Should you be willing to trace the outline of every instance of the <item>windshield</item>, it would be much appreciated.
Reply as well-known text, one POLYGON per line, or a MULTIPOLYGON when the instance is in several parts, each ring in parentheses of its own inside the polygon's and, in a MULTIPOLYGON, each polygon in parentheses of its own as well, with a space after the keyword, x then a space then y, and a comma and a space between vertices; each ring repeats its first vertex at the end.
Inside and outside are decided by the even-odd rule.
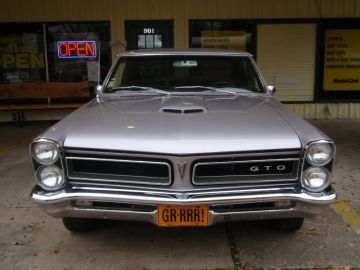
POLYGON ((233 93, 247 92, 264 93, 265 90, 255 70, 251 60, 246 56, 141 56, 137 57, 121 57, 107 84, 104 89, 104 93, 118 93, 124 91, 132 91, 136 90, 140 91, 151 90, 155 93, 154 89, 162 90, 168 92, 193 92, 212 91, 222 89, 222 92, 235 92, 233 93))

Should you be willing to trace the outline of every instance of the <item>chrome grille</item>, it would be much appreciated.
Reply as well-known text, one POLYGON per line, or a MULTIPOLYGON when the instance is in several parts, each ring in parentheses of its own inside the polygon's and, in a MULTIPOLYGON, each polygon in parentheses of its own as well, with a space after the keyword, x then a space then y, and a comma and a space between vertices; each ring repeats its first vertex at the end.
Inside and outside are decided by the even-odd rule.
POLYGON ((248 184, 253 185, 276 182, 280 183, 287 182, 296 182, 298 179, 298 175, 300 159, 296 158, 286 158, 282 159, 270 159, 248 160, 239 160, 211 161, 212 160, 197 162, 193 165, 192 180, 193 184, 198 185, 231 184, 248 184))
POLYGON ((130 184, 157 185, 166 186, 171 184, 171 168, 168 162, 162 161, 141 160, 135 159, 127 159, 111 157, 94 157, 72 156, 65 157, 69 184, 84 180, 90 184, 130 184))

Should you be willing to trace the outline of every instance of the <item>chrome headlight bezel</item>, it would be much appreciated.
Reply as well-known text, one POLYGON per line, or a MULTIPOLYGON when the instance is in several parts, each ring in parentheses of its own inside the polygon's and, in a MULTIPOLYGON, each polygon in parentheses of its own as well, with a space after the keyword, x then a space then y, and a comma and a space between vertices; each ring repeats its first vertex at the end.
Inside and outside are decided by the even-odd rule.
POLYGON ((66 181, 66 174, 65 174, 63 161, 61 148, 59 144, 55 141, 47 139, 42 138, 33 141, 30 145, 29 150, 30 150, 30 154, 32 158, 32 164, 34 175, 36 181, 36 185, 45 191, 49 191, 51 192, 59 190, 65 187, 66 181), (53 186, 49 186, 45 185, 41 179, 40 175, 41 171, 46 167, 50 167, 52 166, 56 166, 62 178, 58 185, 53 186), (57 153, 53 159, 45 161, 36 157, 35 150, 36 146, 44 143, 49 144, 56 149, 57 153))
POLYGON ((39 186, 46 190, 53 191, 61 189, 64 186, 65 182, 64 174, 62 168, 59 167, 59 166, 52 164, 50 165, 43 165, 38 168, 36 172, 37 182, 39 186), (44 180, 41 176, 41 173, 43 173, 45 169, 46 170, 50 170, 48 169, 53 169, 53 171, 57 171, 58 173, 61 177, 61 181, 59 181, 57 182, 61 184, 57 184, 53 186, 46 185, 44 180))
POLYGON ((335 147, 333 142, 326 140, 318 140, 320 141, 315 141, 308 144, 305 148, 305 159, 308 164, 312 166, 318 167, 327 165, 328 164, 333 160, 335 153, 335 147), (318 147, 316 146, 327 147, 328 147, 330 153, 329 154, 328 158, 322 162, 315 162, 310 156, 310 150, 315 147, 318 147))
POLYGON ((33 144, 31 151, 32 151, 32 156, 36 162, 37 162, 42 165, 50 165, 55 163, 59 160, 60 156, 60 154, 59 145, 52 141, 48 140, 42 140, 44 139, 37 141, 33 144), (47 145, 48 147, 52 147, 55 154, 53 154, 54 156, 55 157, 50 160, 44 160, 39 158, 36 152, 36 150, 37 148, 43 146, 47 145))
POLYGON ((304 170, 302 175, 301 182, 302 187, 312 192, 319 192, 325 190, 330 184, 330 174, 328 170, 324 167, 311 166, 304 170), (319 170, 326 175, 325 176, 324 182, 321 186, 315 187, 311 187, 311 185, 310 184, 305 181, 307 181, 305 178, 306 174, 311 170, 319 170))

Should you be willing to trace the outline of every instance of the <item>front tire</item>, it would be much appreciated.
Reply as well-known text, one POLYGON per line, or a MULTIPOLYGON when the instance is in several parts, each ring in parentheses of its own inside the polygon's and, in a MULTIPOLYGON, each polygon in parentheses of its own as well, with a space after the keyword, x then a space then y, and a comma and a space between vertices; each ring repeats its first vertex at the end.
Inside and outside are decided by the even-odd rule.
POLYGON ((285 232, 294 232, 299 230, 302 226, 304 222, 304 218, 285 218, 283 219, 278 219, 270 220, 270 226, 275 230, 285 232))
POLYGON ((97 220, 93 219, 77 218, 67 217, 63 217, 65 218, 62 218, 63 223, 66 229, 72 232, 78 233, 81 232, 87 232, 92 231, 98 228, 98 224, 97 220))

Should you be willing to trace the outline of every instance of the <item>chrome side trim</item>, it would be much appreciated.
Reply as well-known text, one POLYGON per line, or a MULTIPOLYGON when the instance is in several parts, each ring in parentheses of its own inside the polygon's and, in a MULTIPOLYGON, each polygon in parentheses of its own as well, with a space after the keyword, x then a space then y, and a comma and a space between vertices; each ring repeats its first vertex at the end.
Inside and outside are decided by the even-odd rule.
MULTIPOLYGON (((171 168, 170 164, 166 162, 148 161, 135 160, 115 159, 98 158, 76 157, 70 157, 65 158, 67 170, 68 179, 80 180, 95 181, 101 181, 117 183, 139 184, 150 185, 163 186, 167 186, 171 184, 172 176, 171 168), (88 160, 106 162, 130 163, 145 164, 152 164, 163 165, 167 167, 168 171, 167 183, 163 183, 155 182, 151 183, 144 181, 129 181, 120 178, 126 176, 131 177, 131 175, 122 175, 108 174, 86 173, 80 173, 89 176, 91 175, 95 177, 88 177, 74 176, 70 170, 71 166, 69 162, 71 160, 88 160), (102 178, 103 175, 120 177, 118 179, 114 179, 102 178)), ((146 179, 154 179, 157 177, 151 177, 141 176, 141 178, 146 179)))
POLYGON ((293 168, 292 172, 289 174, 267 174, 249 175, 245 174, 241 175, 230 175, 214 176, 210 176, 202 177, 209 179, 213 178, 230 177, 240 177, 255 178, 257 183, 281 182, 292 181, 294 182, 298 180, 300 164, 301 163, 299 158, 287 158, 283 159, 268 159, 254 160, 234 161, 212 162, 199 162, 194 164, 192 171, 192 176, 191 180, 193 184, 199 186, 203 185, 216 184, 237 184, 242 183, 247 184, 254 183, 253 181, 243 180, 228 181, 214 182, 200 183, 196 182, 196 176, 195 174, 197 166, 208 165, 229 164, 248 163, 271 162, 284 161, 293 161, 297 166, 293 168), (262 178, 267 176, 289 176, 289 178, 281 179, 276 178, 275 180, 267 179, 262 178))

